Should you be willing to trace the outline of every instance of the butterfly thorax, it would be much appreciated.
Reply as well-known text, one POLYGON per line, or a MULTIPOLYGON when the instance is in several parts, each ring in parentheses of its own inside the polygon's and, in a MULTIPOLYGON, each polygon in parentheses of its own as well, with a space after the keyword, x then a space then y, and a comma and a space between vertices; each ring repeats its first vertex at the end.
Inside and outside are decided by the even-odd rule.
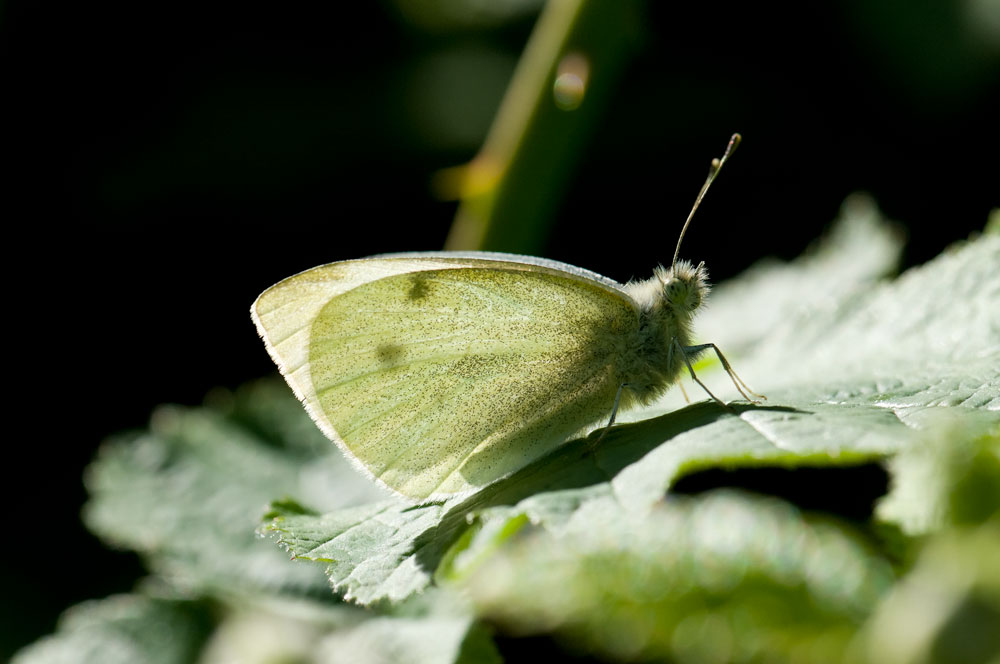
POLYGON ((637 306, 639 319, 634 341, 628 344, 630 349, 628 361, 623 364, 623 382, 629 386, 622 396, 624 406, 646 404, 656 399, 672 385, 686 368, 678 347, 691 346, 691 324, 695 313, 707 297, 709 290, 707 271, 703 263, 695 266, 686 261, 679 261, 672 269, 658 267, 650 279, 639 282, 631 282, 624 287, 637 306))

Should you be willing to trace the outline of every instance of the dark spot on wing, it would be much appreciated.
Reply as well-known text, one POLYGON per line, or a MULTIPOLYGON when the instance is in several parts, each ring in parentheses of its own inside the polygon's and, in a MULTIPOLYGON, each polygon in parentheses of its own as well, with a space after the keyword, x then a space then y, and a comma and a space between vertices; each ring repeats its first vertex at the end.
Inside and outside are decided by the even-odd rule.
POLYGON ((404 353, 404 349, 399 345, 391 343, 386 343, 378 346, 377 351, 381 363, 385 366, 393 366, 397 364, 402 360, 404 353))
POLYGON ((430 291, 428 280, 424 275, 416 274, 411 277, 411 286, 407 296, 409 300, 414 301, 422 299, 428 296, 430 291))

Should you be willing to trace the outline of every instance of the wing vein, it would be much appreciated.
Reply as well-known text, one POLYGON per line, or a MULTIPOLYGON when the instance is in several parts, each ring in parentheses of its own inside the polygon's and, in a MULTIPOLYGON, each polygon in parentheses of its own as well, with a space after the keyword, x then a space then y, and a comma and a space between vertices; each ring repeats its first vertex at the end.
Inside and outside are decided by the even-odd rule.
MULTIPOLYGON (((572 401, 572 399, 563 399, 564 394, 554 392, 550 398, 543 401, 530 417, 524 419, 524 425, 529 425, 539 421, 554 411, 559 405, 572 401)), ((435 490, 440 489, 464 464, 470 458, 476 453, 489 438, 488 435, 466 455, 451 470, 436 486, 435 490)), ((604 365, 594 372, 589 379, 580 383, 579 387, 571 393, 575 397, 596 377, 602 372, 607 370, 608 366, 604 365)), ((508 431, 496 443, 500 444, 518 431, 521 426, 508 431)), ((517 409, 512 409, 510 418, 503 423, 507 427, 517 419, 517 409)))
MULTIPOLYGON (((443 421, 439 420, 431 426, 422 430, 411 438, 410 442, 392 458, 378 474, 380 478, 387 472, 395 468, 397 464, 409 451, 427 437, 431 433, 442 427, 443 421)), ((453 399, 469 381, 459 380, 441 399, 425 402, 437 409, 453 399)), ((427 412, 427 406, 416 409, 413 416, 407 419, 407 424, 427 412)), ((395 432, 390 432, 378 440, 379 442, 385 438, 395 432)))

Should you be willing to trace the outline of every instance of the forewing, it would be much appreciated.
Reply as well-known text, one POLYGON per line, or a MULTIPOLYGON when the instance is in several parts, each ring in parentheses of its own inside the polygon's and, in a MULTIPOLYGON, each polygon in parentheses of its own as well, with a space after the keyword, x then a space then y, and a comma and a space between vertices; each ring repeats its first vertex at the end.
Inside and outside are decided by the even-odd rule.
POLYGON ((619 381, 615 367, 622 339, 638 323, 631 301, 602 285, 555 271, 504 266, 487 268, 481 263, 475 267, 425 271, 380 277, 333 296, 317 311, 309 334, 308 363, 315 409, 326 422, 332 436, 366 471, 392 489, 414 499, 449 495, 481 487, 522 467, 565 440, 566 436, 609 413, 619 381))
POLYGON ((251 315, 268 351, 298 398, 303 402, 324 433, 331 437, 333 433, 321 412, 316 411, 316 397, 312 387, 309 363, 309 342, 311 325, 321 309, 334 297, 368 282, 395 275, 456 265, 454 258, 439 252, 440 260, 430 254, 425 254, 419 258, 391 257, 345 261, 319 266, 285 279, 263 292, 251 307, 251 315))

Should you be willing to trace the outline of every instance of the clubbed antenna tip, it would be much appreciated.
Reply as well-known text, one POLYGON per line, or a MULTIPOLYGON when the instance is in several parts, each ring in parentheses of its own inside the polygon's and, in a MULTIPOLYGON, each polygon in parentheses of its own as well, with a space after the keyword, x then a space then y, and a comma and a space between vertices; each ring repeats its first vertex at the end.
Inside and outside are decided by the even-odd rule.
POLYGON ((738 133, 734 133, 731 138, 723 155, 721 158, 714 158, 711 163, 709 173, 694 203, 680 234, 671 265, 672 270, 676 266, 682 241, 690 223, 703 198, 722 167, 738 146, 741 140, 741 135, 738 133))

